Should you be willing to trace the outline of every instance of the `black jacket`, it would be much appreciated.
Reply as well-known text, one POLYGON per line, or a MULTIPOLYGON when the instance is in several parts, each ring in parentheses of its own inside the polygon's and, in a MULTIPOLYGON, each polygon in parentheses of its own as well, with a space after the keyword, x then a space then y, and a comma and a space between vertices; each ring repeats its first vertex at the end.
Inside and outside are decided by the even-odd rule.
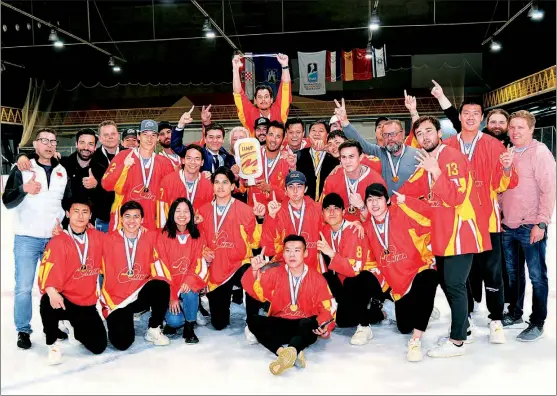
POLYGON ((71 186, 72 194, 73 197, 84 197, 88 198, 93 202, 96 188, 92 189, 88 189, 83 186, 83 178, 89 177, 89 168, 90 170, 92 159, 86 167, 82 168, 78 161, 77 151, 66 157, 61 158, 60 163, 66 169, 71 186))
MULTIPOLYGON (((303 173, 307 179, 306 186, 307 186, 306 195, 317 201, 315 194, 317 178, 314 171, 313 159, 311 155, 310 147, 300 150, 300 155, 296 166, 297 170, 303 173)), ((323 162, 320 173, 319 196, 321 195, 326 177, 331 173, 334 168, 340 164, 339 160, 328 153, 326 153, 323 162)))
MULTIPOLYGON (((94 213, 96 218, 108 222, 110 219, 110 210, 115 198, 115 193, 111 191, 105 191, 101 184, 102 179, 114 155, 108 154, 109 158, 103 153, 101 145, 93 154, 90 164, 93 174, 98 183, 95 192, 93 201, 94 205, 94 213)), ((120 147, 120 151, 124 148, 120 147)))

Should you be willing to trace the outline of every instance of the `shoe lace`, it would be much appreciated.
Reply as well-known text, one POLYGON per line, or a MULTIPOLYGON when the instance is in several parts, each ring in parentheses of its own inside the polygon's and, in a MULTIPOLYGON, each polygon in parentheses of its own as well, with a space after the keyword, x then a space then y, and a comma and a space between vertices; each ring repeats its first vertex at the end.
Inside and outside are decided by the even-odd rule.
POLYGON ((534 324, 527 321, 528 326, 525 331, 525 332, 529 332, 533 330, 534 328, 538 328, 538 326, 534 324))

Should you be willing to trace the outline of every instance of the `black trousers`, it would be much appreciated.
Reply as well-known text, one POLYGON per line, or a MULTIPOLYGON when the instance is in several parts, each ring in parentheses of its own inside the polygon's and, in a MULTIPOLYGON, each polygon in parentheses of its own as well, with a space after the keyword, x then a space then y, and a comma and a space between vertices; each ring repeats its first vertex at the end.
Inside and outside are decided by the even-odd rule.
POLYGON ((378 323, 384 319, 380 304, 371 304, 371 308, 367 308, 372 298, 380 301, 384 301, 384 295, 380 284, 375 275, 368 271, 363 271, 355 277, 346 277, 343 284, 336 273, 329 271, 324 274, 333 295, 338 304, 336 318, 336 325, 339 327, 352 327, 357 325, 368 326, 368 325, 378 323))
POLYGON ((247 324, 250 330, 262 345, 275 354, 279 348, 286 344, 295 348, 298 353, 306 348, 316 342, 318 336, 311 331, 318 328, 318 324, 316 316, 300 319, 288 319, 276 317, 269 317, 252 315, 248 317, 247 324))
POLYGON ((458 341, 464 341, 467 337, 467 330, 469 325, 468 318, 467 282, 474 254, 461 254, 463 255, 448 256, 444 257, 440 256, 436 256, 437 268, 438 268, 440 284, 447 298, 451 311, 451 338, 458 341))
POLYGON ((90 351, 95 354, 100 354, 106 349, 107 343, 107 334, 101 317, 97 310, 95 305, 89 306, 81 306, 74 304, 63 295, 65 310, 61 308, 57 309, 52 308, 49 296, 45 293, 40 300, 40 313, 46 338, 46 344, 51 345, 55 343, 57 339, 58 327, 59 320, 68 320, 74 328, 74 337, 79 341, 90 351))
POLYGON ((123 350, 127 350, 133 343, 135 339, 134 321, 133 317, 134 313, 142 312, 147 310, 151 310, 151 316, 149 320, 149 328, 161 327, 169 305, 170 293, 170 289, 169 284, 161 280, 149 280, 143 287, 139 293, 137 299, 132 303, 123 308, 119 308, 108 315, 107 319, 108 337, 111 343, 116 349, 123 350))
POLYGON ((412 283, 410 291, 399 300, 395 302, 397 326, 400 332, 404 334, 408 334, 415 330, 426 331, 433 308, 437 287, 439 282, 437 270, 429 269, 421 272, 416 275, 412 283))
POLYGON ((487 307, 490 313, 489 318, 493 320, 501 320, 504 308, 504 288, 502 268, 503 267, 502 248, 502 240, 501 233, 490 233, 492 246, 492 250, 487 251, 474 255, 469 278, 468 299, 468 310, 470 314, 473 310, 473 301, 481 301, 482 289, 482 280, 485 284, 486 298, 487 307))
MULTIPOLYGON (((249 264, 245 264, 239 268, 229 280, 212 291, 207 293, 207 297, 209 301, 211 319, 211 323, 216 330, 221 330, 228 326, 230 322, 230 310, 231 298, 233 294, 233 285, 241 285, 241 279, 246 270, 247 270, 252 266, 249 264)), ((246 294, 246 315, 247 317, 258 314, 259 309, 263 304, 246 294)))

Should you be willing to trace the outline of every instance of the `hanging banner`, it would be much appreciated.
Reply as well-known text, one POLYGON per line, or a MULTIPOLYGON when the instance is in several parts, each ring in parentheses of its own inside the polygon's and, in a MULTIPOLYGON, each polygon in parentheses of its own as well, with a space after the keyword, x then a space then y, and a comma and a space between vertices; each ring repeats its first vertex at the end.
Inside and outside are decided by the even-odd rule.
POLYGON ((310 53, 298 52, 298 57, 300 80, 300 87, 299 91, 300 95, 304 95, 308 96, 315 95, 322 95, 326 94, 326 57, 327 51, 322 51, 310 53))

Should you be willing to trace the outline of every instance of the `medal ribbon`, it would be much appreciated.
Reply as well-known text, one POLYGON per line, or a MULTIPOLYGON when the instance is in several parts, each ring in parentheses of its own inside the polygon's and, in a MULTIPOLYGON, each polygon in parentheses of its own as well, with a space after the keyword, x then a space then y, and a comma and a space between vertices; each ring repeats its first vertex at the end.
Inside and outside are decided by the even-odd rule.
POLYGON ((381 236, 381 234, 378 229, 377 225, 373 216, 371 216, 371 221, 376 235, 379 241, 385 252, 388 251, 389 241, 389 234, 388 236, 389 228, 389 213, 387 210, 387 213, 385 217, 384 226, 384 240, 381 236))
POLYGON ((265 179, 266 183, 269 183, 269 179, 273 172, 280 158, 280 152, 271 164, 270 169, 269 169, 266 150, 265 149, 263 154, 264 160, 264 169, 265 179))
POLYGON ((301 235, 302 228, 304 219, 305 210, 306 206, 305 205, 305 201, 304 201, 301 208, 300 213, 300 217, 298 227, 296 230, 296 225, 293 210, 291 205, 289 202, 288 206, 290 217, 292 224, 298 236, 301 235))
POLYGON ((77 238, 71 229, 71 227, 68 227, 67 234, 71 237, 74 242, 76 246, 80 261, 81 267, 81 269, 85 269, 88 252, 89 243, 88 239, 87 232, 83 233, 84 237, 83 241, 84 247, 83 253, 82 253, 78 243, 77 238))
POLYGON ((133 270, 135 262, 135 259, 137 251, 138 242, 141 236, 141 229, 138 233, 137 237, 133 243, 128 239, 122 230, 122 235, 124 239, 126 258, 128 269, 128 274, 133 274, 133 270), (132 248, 130 253, 130 247, 132 248))
POLYGON ((386 151, 387 156, 392 173, 393 177, 394 178, 398 177, 398 173, 400 164, 403 156, 405 152, 406 145, 403 145, 402 153, 401 154, 398 159, 396 166, 395 166, 393 162, 391 153, 387 150, 386 151))
POLYGON ((469 153, 468 151, 467 153, 465 148, 464 143, 461 138, 461 134, 458 134, 457 136, 458 142, 459 140, 460 148, 461 152, 465 155, 467 155, 469 161, 471 161, 475 150, 476 145, 482 134, 482 132, 478 130, 478 133, 473 140, 472 143, 469 153))
POLYGON ((183 169, 179 171, 179 174, 180 178, 186 189, 187 194, 187 198, 189 199, 191 204, 193 205, 199 180, 200 180, 200 175, 198 175, 198 176, 194 182, 193 187, 190 189, 187 184, 185 177, 185 173, 183 169))
POLYGON ((144 188, 148 188, 150 184, 154 171, 155 163, 154 158, 155 160, 155 153, 153 152, 151 156, 151 157, 147 163, 147 165, 144 165, 143 159, 140 155, 138 149, 135 149, 135 152, 139 159, 140 163, 143 182, 144 188), (149 173, 146 177, 146 173, 145 169, 148 165, 149 167, 149 173))
POLYGON ((227 204, 222 214, 222 216, 220 221, 217 225, 217 208, 216 201, 213 201, 214 211, 214 229, 215 235, 217 235, 224 221, 231 206, 235 199, 231 198, 229 202, 227 204))
POLYGON ((291 302, 291 306, 297 306, 298 297, 301 285, 308 271, 308 267, 304 264, 304 269, 302 274, 301 274, 299 282, 296 285, 294 277, 287 265, 286 266, 289 278, 289 285, 291 302))

